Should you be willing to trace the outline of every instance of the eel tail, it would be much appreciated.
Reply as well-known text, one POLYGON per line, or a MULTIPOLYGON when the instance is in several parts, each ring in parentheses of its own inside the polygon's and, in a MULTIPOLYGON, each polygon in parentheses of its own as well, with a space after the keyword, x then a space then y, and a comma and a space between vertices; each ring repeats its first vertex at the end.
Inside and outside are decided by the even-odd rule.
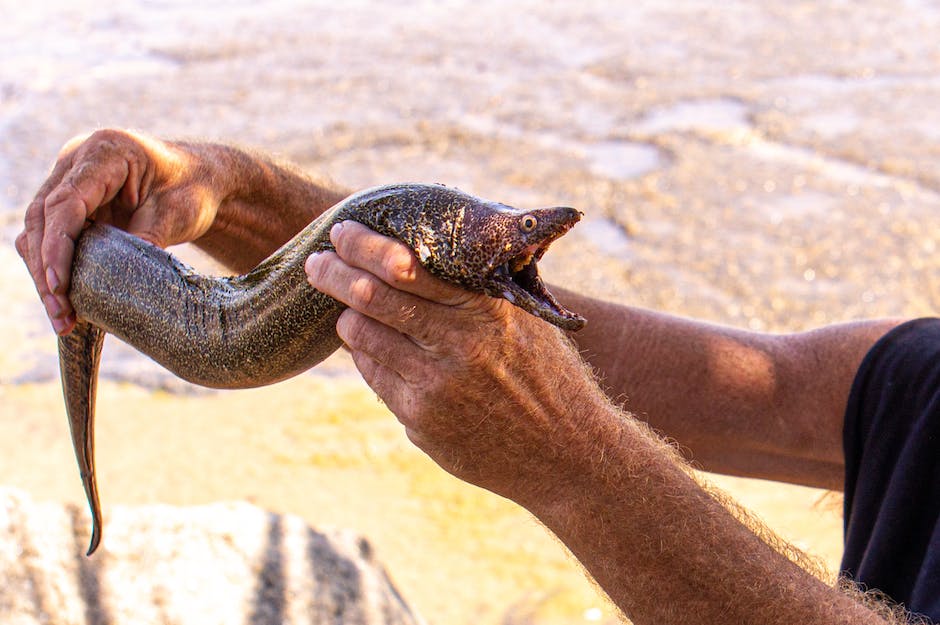
POLYGON ((79 320, 72 333, 58 338, 60 370, 72 441, 83 485, 92 516, 92 533, 87 555, 91 555, 100 544, 102 520, 96 481, 94 458, 94 413, 98 370, 105 331, 90 323, 79 320))

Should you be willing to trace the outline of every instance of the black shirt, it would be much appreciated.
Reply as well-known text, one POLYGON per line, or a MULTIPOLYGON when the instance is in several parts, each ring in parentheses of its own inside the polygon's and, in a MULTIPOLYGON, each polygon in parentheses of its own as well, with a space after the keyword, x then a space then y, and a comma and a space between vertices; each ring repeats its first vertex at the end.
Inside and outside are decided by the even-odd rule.
POLYGON ((912 612, 922 614, 940 624, 940 319, 921 319, 898 326, 877 342, 866 356, 856 376, 847 405, 843 439, 846 469, 845 492, 845 549, 841 567, 844 573, 867 588, 880 590, 912 612))

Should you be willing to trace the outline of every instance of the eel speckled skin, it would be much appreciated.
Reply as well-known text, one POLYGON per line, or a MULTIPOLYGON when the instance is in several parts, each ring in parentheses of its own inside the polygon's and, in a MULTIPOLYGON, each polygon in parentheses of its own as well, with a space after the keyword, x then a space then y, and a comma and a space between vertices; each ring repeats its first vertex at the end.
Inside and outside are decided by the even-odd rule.
POLYGON ((335 322, 345 306, 308 285, 303 264, 311 253, 333 249, 329 239, 330 227, 341 220, 355 220, 407 244, 430 273, 462 287, 504 299, 562 328, 577 331, 585 319, 563 308, 543 285, 535 267, 548 245, 572 227, 582 215, 573 208, 557 207, 526 211, 483 200, 441 185, 403 184, 372 188, 353 195, 328 210, 267 259, 246 275, 223 278, 202 276, 161 249, 111 226, 96 224, 86 228, 77 242, 69 296, 79 319, 72 333, 59 338, 60 370, 73 443, 93 521, 89 556, 100 544, 102 523, 95 476, 93 426, 97 373, 104 333, 114 334, 182 378, 199 385, 216 388, 250 388, 275 383, 309 369, 335 351, 341 343, 335 332, 335 322))

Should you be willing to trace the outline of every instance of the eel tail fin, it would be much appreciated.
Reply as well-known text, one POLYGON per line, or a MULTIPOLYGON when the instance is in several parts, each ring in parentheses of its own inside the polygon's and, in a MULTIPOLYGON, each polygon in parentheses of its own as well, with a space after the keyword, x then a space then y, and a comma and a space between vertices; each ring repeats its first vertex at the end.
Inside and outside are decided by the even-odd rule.
POLYGON ((91 555, 99 545, 101 538, 102 517, 96 482, 94 454, 94 414, 98 371, 102 346, 105 334, 104 330, 80 319, 71 333, 58 339, 58 343, 61 379, 73 446, 87 500, 92 513, 92 533, 87 555, 91 555))

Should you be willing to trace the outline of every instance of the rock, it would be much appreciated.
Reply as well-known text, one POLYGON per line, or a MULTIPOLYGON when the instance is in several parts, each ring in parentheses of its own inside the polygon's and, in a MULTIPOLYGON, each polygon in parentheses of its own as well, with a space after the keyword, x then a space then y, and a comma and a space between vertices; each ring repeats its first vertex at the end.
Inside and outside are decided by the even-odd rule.
POLYGON ((300 517, 275 514, 246 503, 223 503, 184 508, 161 505, 113 507, 105 521, 105 540, 91 558, 84 556, 91 523, 87 512, 78 506, 35 502, 22 492, 0 487, 0 622, 9 625, 108 625, 115 623, 194 625, 230 624, 263 625, 419 625, 423 621, 411 611, 373 555, 369 542, 350 531, 321 532, 310 527, 300 517))

